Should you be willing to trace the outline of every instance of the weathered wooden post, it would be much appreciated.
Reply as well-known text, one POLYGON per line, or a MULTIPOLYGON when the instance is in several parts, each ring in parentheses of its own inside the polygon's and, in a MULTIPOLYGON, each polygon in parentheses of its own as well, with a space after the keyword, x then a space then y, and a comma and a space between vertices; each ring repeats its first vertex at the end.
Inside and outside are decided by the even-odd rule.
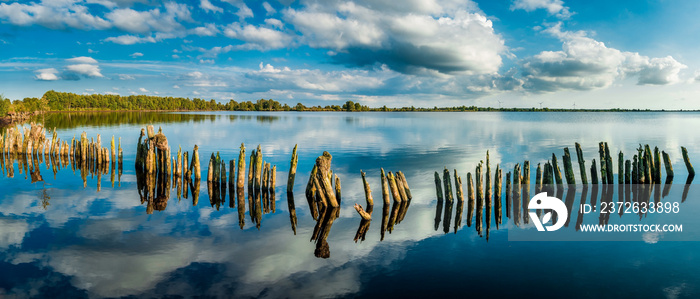
MULTIPOLYGON (((272 196, 273 202, 273 208, 274 206, 274 196, 276 192, 276 165, 272 167, 270 171, 270 182, 268 183, 268 187, 269 191, 272 196)), ((338 189, 340 189, 339 179, 338 182, 338 189)))
POLYGON ((670 159, 669 155, 664 151, 662 151, 662 154, 667 177, 673 178, 674 177, 674 173, 670 159))
POLYGON ((195 181, 199 181, 201 180, 201 176, 200 161, 198 151, 198 146, 194 144, 191 167, 193 169, 195 181))
POLYGON ((631 182, 631 162, 630 160, 626 160, 625 163, 625 171, 624 176, 625 184, 630 184, 631 182))
POLYGON ((568 185, 574 185, 576 184, 570 155, 568 147, 565 147, 564 150, 563 162, 565 171, 565 177, 568 185))
POLYGON ((482 167, 483 161, 480 161, 476 168, 475 174, 476 186, 476 229, 480 236, 483 228, 483 208, 484 202, 483 195, 484 197, 483 190, 482 171, 482 167))
POLYGON ((541 165, 542 164, 538 163, 536 173, 536 186, 535 193, 538 194, 541 192, 542 186, 542 172, 541 165))
MULTIPOLYGON (((332 157, 327 151, 324 151, 322 156, 320 156, 316 159, 316 163, 318 170, 316 176, 318 179, 320 189, 318 190, 325 196, 328 201, 328 204, 333 208, 337 208, 339 205, 336 199, 334 194, 332 185, 329 177, 331 165, 332 157)), ((394 180, 390 173, 390 182, 394 180)), ((259 155, 262 157, 262 154, 259 155)))
POLYGON ((361 170, 361 175, 363 183, 365 193, 366 201, 366 207, 373 206, 373 200, 369 183, 367 181, 365 175, 367 174, 361 170))
POLYGON ((494 206, 495 210, 496 224, 497 230, 502 221, 502 198, 501 194, 502 194, 501 190, 502 184, 502 171, 499 164, 497 164, 496 171, 496 178, 494 194, 495 195, 494 200, 495 205, 494 206))
POLYGON ((599 142, 599 146, 600 170, 600 174, 602 182, 600 183, 604 184, 607 184, 607 177, 606 164, 605 149, 604 142, 599 142))
POLYGON ((316 206, 314 198, 316 193, 315 180, 318 169, 317 165, 314 164, 313 168, 310 174, 309 181, 308 181, 305 194, 310 208, 313 219, 316 220, 318 216, 318 212, 316 206))
POLYGON ((660 165, 661 167, 661 161, 659 148, 655 146, 654 151, 654 174, 653 174, 655 182, 660 185, 661 179, 661 170, 660 165))
POLYGON ((604 144, 605 149, 605 153, 606 159, 605 158, 607 176, 607 180, 608 184, 614 184, 613 165, 613 164, 609 149, 608 144, 606 141, 604 144))
POLYGON ((639 169, 638 156, 634 154, 633 158, 631 175, 632 177, 632 184, 639 184, 639 169))
MULTIPOLYGON (((492 200, 492 187, 490 165, 489 153, 487 149, 486 160, 486 164, 485 187, 485 195, 484 199, 485 203, 485 209, 484 213, 487 231, 489 230, 491 222, 492 200)), ((488 237, 488 232, 487 235, 488 237)))
MULTIPOLYGON (((514 167, 513 176, 513 185, 512 189, 513 195, 513 215, 514 223, 519 226, 520 222, 520 203, 521 181, 521 174, 520 176, 521 171, 520 164, 516 163, 514 167)), ((559 173, 559 178, 561 181, 561 177, 559 173)))
POLYGON ((506 215, 509 219, 511 216, 511 210, 512 202, 511 204, 512 199, 512 195, 511 176, 511 172, 506 173, 506 215))
POLYGON ((528 224, 529 222, 528 205, 530 197, 530 162, 527 160, 525 160, 522 168, 523 174, 521 178, 522 194, 522 217, 525 224, 528 224))
POLYGON ((387 176, 388 182, 393 199, 395 204, 400 203, 402 202, 402 198, 398 190, 398 188, 395 177, 392 172, 388 172, 387 176))
POLYGON ((598 184, 598 172, 597 172, 595 159, 592 160, 591 171, 590 169, 591 173, 592 184, 598 184))
POLYGON ((208 171, 207 178, 207 182, 211 182, 213 181, 214 173, 215 156, 213 152, 212 151, 208 165, 208 171))
MULTIPOLYGON (((381 168, 381 177, 382 197, 384 205, 385 208, 389 206, 390 202, 389 193, 389 187, 388 185, 386 176, 383 168, 381 168)), ((435 181, 438 186, 439 189, 439 182, 435 181)), ((442 192, 438 191, 438 195, 442 194, 440 193, 442 192)), ((437 176, 436 180, 440 178, 438 177, 437 176)))
POLYGON ((435 177, 436 191, 438 201, 442 201, 443 199, 443 194, 441 184, 442 186, 442 182, 439 175, 437 171, 435 171, 434 176, 435 177))
POLYGON ((294 183, 295 179, 297 164, 298 160, 297 149, 298 144, 295 144, 292 155, 290 164, 289 177, 288 175, 287 191, 288 193, 293 192, 294 183))
POLYGON ((452 193, 452 189, 451 178, 449 172, 449 170, 445 167, 444 169, 443 180, 445 192, 445 198, 448 203, 450 203, 454 201, 452 193))
POLYGON ((457 171, 458 170, 454 169, 454 175, 455 183, 456 195, 458 203, 462 203, 464 200, 463 194, 463 190, 462 181, 460 176, 458 176, 457 171))
POLYGON ((622 151, 620 151, 618 155, 618 184, 624 184, 624 160, 624 155, 622 151))
POLYGON ((263 165, 263 156, 262 152, 261 147, 259 144, 256 151, 255 164, 255 178, 254 187, 257 193, 258 192, 259 192, 261 188, 261 180, 263 165))
MULTIPOLYGON (((561 172, 557 162, 557 160, 556 156, 553 152, 552 157, 552 163, 553 171, 556 181, 557 186, 559 186, 559 187, 563 185, 563 182, 561 172)), ((514 179, 515 181, 515 176, 514 179)))
POLYGON ((253 149, 250 156, 249 161, 248 182, 248 191, 249 195, 253 193, 252 191, 254 186, 255 169, 256 159, 257 154, 256 153, 256 149, 253 149))
POLYGON ((682 146, 681 149, 683 158, 689 174, 689 177, 694 177, 695 173, 694 169, 689 159, 688 153, 686 148, 682 146))
POLYGON ((405 192, 408 199, 409 200, 413 199, 412 198, 411 192, 405 176, 403 172, 402 171, 398 171, 397 174, 400 178, 403 184, 403 188, 405 192))

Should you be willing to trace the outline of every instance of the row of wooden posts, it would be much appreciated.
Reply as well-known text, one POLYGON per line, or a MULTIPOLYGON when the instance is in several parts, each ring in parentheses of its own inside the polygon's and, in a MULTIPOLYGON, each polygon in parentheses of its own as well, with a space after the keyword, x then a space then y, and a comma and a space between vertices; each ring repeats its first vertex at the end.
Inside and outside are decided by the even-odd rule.
POLYGON ((0 133, 0 158, 3 167, 9 177, 14 177, 14 168, 13 163, 16 158, 22 174, 22 168, 32 174, 32 182, 44 181, 37 166, 45 160, 47 169, 52 166, 54 177, 62 167, 72 166, 73 171, 80 170, 84 185, 87 186, 87 175, 98 176, 97 191, 101 190, 101 174, 108 174, 111 164, 112 174, 112 186, 114 186, 114 174, 118 163, 119 177, 121 177, 123 156, 120 137, 118 147, 115 143, 115 137, 112 136, 110 148, 102 147, 101 135, 97 134, 95 143, 92 138, 88 140, 86 131, 82 133, 80 139, 73 137, 70 141, 61 141, 54 127, 51 140, 46 137, 46 129, 40 124, 36 124, 32 122, 29 127, 15 128, 8 128, 4 134, 0 133))
POLYGON ((103 147, 101 141, 101 135, 97 133, 96 142, 91 138, 88 140, 86 131, 82 133, 79 140, 73 137, 71 141, 63 141, 58 137, 56 129, 54 127, 51 140, 46 137, 46 129, 40 124, 36 124, 32 122, 29 128, 22 127, 22 132, 17 128, 12 127, 8 128, 5 134, 0 133, 0 149, 4 155, 10 155, 15 154, 19 155, 36 156, 43 154, 46 157, 56 157, 70 159, 82 163, 88 163, 100 165, 104 163, 116 162, 118 158, 120 164, 123 159, 123 155, 120 137, 118 147, 115 146, 115 138, 112 136, 110 148, 103 147))
MULTIPOLYGON (((483 225, 486 225, 487 239, 491 222, 491 212, 494 208, 496 229, 502 222, 502 170, 498 163, 493 178, 495 183, 492 187, 492 177, 489 160, 488 150, 486 154, 485 175, 483 160, 476 167, 474 179, 471 173, 467 173, 467 226, 471 227, 472 219, 476 218, 475 229, 482 236, 483 225)), ((623 159, 623 154, 620 150, 618 157, 618 184, 661 184, 661 173, 659 149, 655 147, 653 156, 648 145, 637 149, 638 154, 633 156, 633 161, 623 159)), ((524 161, 522 168, 519 163, 515 164, 513 171, 506 174, 506 217, 511 218, 510 211, 519 211, 521 207, 510 204, 520 204, 521 190, 523 199, 529 200, 530 176, 530 161, 524 161)), ((443 200, 447 202, 447 206, 450 210, 446 209, 444 216, 446 220, 444 230, 446 234, 449 230, 449 219, 453 200, 452 181, 449 170, 445 168, 442 180, 439 173, 435 172, 436 195, 438 200, 435 228, 437 231, 441 215, 439 211, 442 207, 443 200)), ((556 155, 552 153, 552 160, 545 162, 543 169, 538 162, 536 174, 536 193, 557 184, 559 191, 563 184, 562 174, 559 168, 556 155)), ((602 184, 614 184, 612 157, 607 143, 601 142, 599 146, 600 162, 600 174, 602 184)), ((457 216, 458 220, 455 224, 455 232, 460 224, 464 195, 462 179, 454 169, 455 193, 457 200, 457 216)), ((576 185, 572 163, 568 148, 564 148, 563 163, 566 182, 569 186, 576 185)), ((575 144, 581 176, 581 181, 584 185, 588 184, 585 163, 580 144, 575 144)), ((669 156, 666 152, 662 153, 667 176, 666 184, 671 184, 674 174, 669 156)), ((685 147, 681 147, 683 158, 689 173, 687 184, 694 178, 694 171, 685 147)), ((598 172, 594 158, 590 170, 592 184, 598 184, 598 172)), ((523 222, 528 223, 527 214, 523 212, 524 216, 523 222)), ((520 223, 520 219, 515 219, 516 224, 520 223)), ((520 212, 514 216, 519 217, 520 212)))

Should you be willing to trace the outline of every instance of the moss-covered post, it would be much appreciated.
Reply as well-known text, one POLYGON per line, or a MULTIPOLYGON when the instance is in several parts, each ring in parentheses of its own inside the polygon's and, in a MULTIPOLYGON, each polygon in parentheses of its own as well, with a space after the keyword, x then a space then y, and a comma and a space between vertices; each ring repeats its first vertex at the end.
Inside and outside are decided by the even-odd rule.
POLYGON ((475 174, 476 186, 476 229, 480 236, 483 228, 483 212, 484 200, 482 174, 483 161, 480 161, 476 168, 475 174))
POLYGON ((262 152, 261 147, 259 144, 256 151, 255 164, 256 162, 255 167, 256 168, 255 172, 255 176, 254 189, 258 192, 260 191, 261 187, 261 180, 263 165, 263 156, 262 152))
POLYGON ((624 184, 624 155, 622 151, 620 151, 618 155, 618 184, 624 184))
POLYGON ((438 201, 443 201, 442 182, 440 178, 439 173, 436 171, 435 170, 434 177, 436 179, 434 179, 436 186, 436 193, 438 201))
POLYGON ((596 167, 596 163, 595 159, 592 160, 591 171, 592 184, 598 184, 598 173, 596 167))
POLYGON ((576 150, 577 154, 578 162, 580 170, 581 178, 583 185, 588 184, 587 178, 585 165, 585 161, 583 157, 583 155, 580 144, 579 143, 575 143, 576 150))
POLYGON ((563 162, 565 171, 565 177, 568 185, 576 185, 571 158, 568 147, 565 147, 564 150, 563 162))
POLYGON ((625 163, 624 180, 625 184, 630 184, 631 182, 631 162, 630 160, 626 160, 625 163))
POLYGON ((387 177, 390 190, 395 204, 400 203, 402 202, 402 198, 399 192, 395 177, 392 172, 388 172, 387 177))
POLYGON ((412 195, 408 184, 405 176, 403 172, 402 171, 398 171, 397 174, 400 178, 402 183, 403 183, 403 188, 405 192, 408 199, 409 200, 413 199, 412 198, 412 195))
POLYGON ((655 146, 654 151, 654 174, 653 174, 655 182, 660 185, 661 179, 661 170, 660 165, 661 167, 661 161, 659 148, 655 146))
POLYGON ((683 158, 689 174, 689 177, 694 177, 695 173, 694 169, 689 159, 688 153, 686 148, 682 146, 681 149, 683 158))
POLYGON ((604 143, 606 160, 605 159, 606 164, 606 168, 607 180, 608 184, 614 184, 613 166, 613 162, 612 160, 607 142, 604 143))
POLYGON ((201 179, 201 174, 200 161, 198 151, 198 146, 194 144, 192 159, 192 166, 194 174, 195 181, 200 181, 201 179))
POLYGON ((599 146, 600 170, 600 174, 602 182, 600 183, 604 184, 607 184, 607 177, 606 164, 605 149, 604 142, 599 142, 599 146))
POLYGON ((674 177, 674 173, 672 165, 670 159, 669 155, 664 151, 662 151, 663 161, 664 159, 664 164, 666 172, 667 178, 672 178, 674 177))

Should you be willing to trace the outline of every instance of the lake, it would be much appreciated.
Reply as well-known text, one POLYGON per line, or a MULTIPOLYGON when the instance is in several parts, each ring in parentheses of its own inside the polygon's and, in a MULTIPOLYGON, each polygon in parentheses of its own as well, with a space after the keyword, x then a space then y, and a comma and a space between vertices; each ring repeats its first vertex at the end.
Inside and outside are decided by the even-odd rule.
POLYGON ((141 113, 98 113, 48 114, 36 119, 48 128, 57 128, 58 137, 67 141, 85 131, 89 138, 101 133, 103 145, 109 146, 110 136, 121 137, 124 158, 122 171, 82 172, 70 163, 19 161, 5 158, 0 187, 0 296, 81 298, 128 297, 358 297, 480 297, 595 298, 604 297, 697 298, 700 294, 700 230, 698 189, 689 181, 680 146, 686 146, 691 162, 700 162, 700 136, 693 131, 700 126, 700 114, 688 112, 550 112, 398 113, 279 112, 141 113), (462 176, 466 200, 468 171, 473 174, 488 149, 492 177, 498 163, 504 175, 529 160, 531 189, 520 205, 536 194, 536 169, 556 155, 561 169, 563 148, 569 148, 578 185, 549 192, 567 203, 569 224, 555 232, 537 232, 531 218, 529 224, 506 217, 505 182, 503 186, 503 221, 496 230, 493 210, 488 236, 467 225, 467 205, 437 201, 435 171, 442 177, 445 168, 462 176), (134 166, 139 132, 149 124, 162 129, 174 155, 180 146, 190 153, 198 145, 203 179, 196 202, 174 183, 157 204, 143 199, 142 186, 134 166), (246 160, 259 144, 265 161, 277 167, 275 196, 261 207, 244 198, 245 211, 223 191, 218 199, 210 198, 206 181, 210 154, 218 152, 223 161, 237 160, 241 143, 246 144, 246 160), (635 185, 629 191, 617 185, 619 150, 630 160, 641 143, 668 153, 676 176, 672 185, 656 184, 648 188, 635 185), (332 171, 342 181, 341 207, 329 225, 317 225, 304 194, 315 160, 326 150, 332 155, 332 171), (580 142, 588 170, 593 159, 599 162, 598 145, 607 141, 613 158, 615 185, 582 185, 574 145, 580 142), (584 203, 618 202, 669 203, 680 211, 663 213, 583 214, 578 208, 584 203), (382 204, 381 170, 404 173, 413 197, 399 212, 382 204), (580 224, 683 224, 683 232, 585 233, 580 224), (360 170, 365 172, 375 202, 371 221, 365 224, 353 207, 356 202, 367 209, 360 170), (287 197, 287 179, 294 144, 298 145, 298 165, 293 199, 287 197), (387 210, 391 225, 382 225, 387 210), (38 170, 43 180, 35 179, 38 170))

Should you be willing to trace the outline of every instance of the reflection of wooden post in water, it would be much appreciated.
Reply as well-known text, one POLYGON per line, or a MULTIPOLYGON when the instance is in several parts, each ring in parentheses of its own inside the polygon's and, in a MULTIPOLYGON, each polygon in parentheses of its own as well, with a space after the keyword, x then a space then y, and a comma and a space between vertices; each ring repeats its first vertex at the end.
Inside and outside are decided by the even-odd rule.
POLYGON ((512 199, 513 203, 513 218, 515 225, 520 226, 520 210, 521 208, 520 203, 521 181, 521 173, 520 164, 516 163, 514 167, 513 176, 513 187, 512 185, 513 197, 512 199))
POLYGON ((589 186, 585 185, 583 187, 583 191, 582 191, 579 203, 578 211, 577 220, 575 228, 576 231, 580 231, 583 220, 584 215, 583 210, 583 204, 585 204, 587 197, 588 187, 589 186))
POLYGON ((327 241, 328 236, 333 223, 336 218, 337 210, 336 212, 337 207, 335 208, 329 208, 325 210, 323 216, 319 218, 319 222, 317 225, 318 229, 315 229, 312 239, 316 241, 316 248, 313 254, 317 257, 324 258, 330 258, 330 249, 329 245, 327 241))
POLYGON ((221 177, 219 181, 220 182, 220 186, 221 198, 222 202, 225 202, 226 194, 227 181, 226 176, 226 169, 225 165, 227 164, 225 162, 222 158, 219 162, 221 167, 220 171, 220 175, 221 177))
POLYGON ((314 181, 315 183, 316 174, 318 170, 317 166, 315 164, 310 174, 309 180, 307 184, 306 191, 305 193, 311 214, 314 220, 317 220, 319 216, 317 208, 315 202, 315 195, 316 191, 314 181))
POLYGON ((483 204, 484 206, 483 194, 482 167, 483 161, 480 161, 476 167, 475 178, 476 184, 475 182, 476 188, 476 222, 475 227, 477 232, 481 236, 483 221, 483 204))
POLYGON ((664 151, 662 151, 662 153, 665 169, 666 171, 667 181, 669 177, 670 179, 671 177, 671 181, 674 176, 674 173, 672 165, 670 159, 669 155, 664 151))
POLYGON ((290 164, 290 168, 288 177, 287 190, 288 193, 293 192, 294 183, 295 179, 297 164, 298 160, 297 149, 298 144, 295 144, 295 146, 293 150, 292 156, 290 164))
POLYGON ((523 166, 523 174, 521 179, 522 191, 522 216, 524 225, 529 223, 529 217, 528 208, 530 197, 530 164, 528 160, 525 160, 523 166))
POLYGON ((191 180, 190 184, 193 202, 193 206, 196 206, 198 203, 199 192, 200 186, 200 179, 196 179, 192 182, 191 180))
POLYGON ((694 178, 694 176, 691 176, 689 175, 686 181, 682 195, 682 201, 680 202, 685 202, 686 199, 691 185, 694 178))
POLYGON ((290 219, 292 229, 294 233, 295 236, 296 234, 297 219, 293 192, 289 191, 288 193, 287 191, 287 200, 290 219))
POLYGON ((689 177, 694 177, 695 173, 694 169, 689 159, 688 153, 686 148, 682 146, 681 149, 682 154, 684 162, 688 171, 689 175, 689 177))
POLYGON ((568 227, 571 219, 571 214, 573 207, 573 206, 575 199, 576 189, 576 185, 574 184, 569 184, 567 189, 567 193, 565 199, 565 204, 567 208, 567 219, 564 225, 566 227, 568 227))
MULTIPOLYGON (((389 204, 384 204, 382 210, 382 219, 380 237, 380 241, 384 241, 385 232, 387 231, 388 227, 389 216, 390 206, 389 204)), ((436 229, 434 230, 437 230, 437 226, 436 229)))
MULTIPOLYGON (((443 231, 446 235, 450 230, 450 227, 452 214, 453 206, 453 200, 446 200, 445 205, 443 220, 443 231)), ((449 173, 448 175, 443 177, 444 181, 450 181, 450 178, 449 173)), ((398 205, 403 206, 403 203, 398 205)), ((401 212, 398 213, 401 214, 401 212)), ((397 223, 399 222, 398 220, 397 223)))

